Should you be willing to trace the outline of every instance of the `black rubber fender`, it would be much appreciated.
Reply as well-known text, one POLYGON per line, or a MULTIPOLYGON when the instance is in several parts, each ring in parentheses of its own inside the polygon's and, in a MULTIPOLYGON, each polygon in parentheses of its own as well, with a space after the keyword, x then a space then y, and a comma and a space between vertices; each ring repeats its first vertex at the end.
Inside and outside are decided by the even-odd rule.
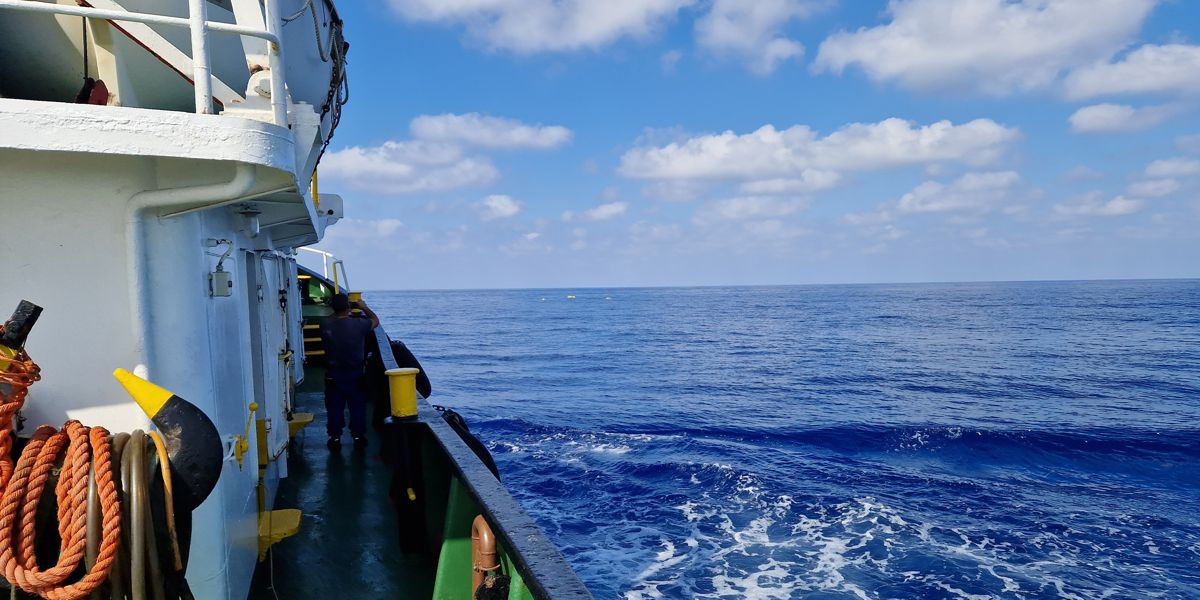
POLYGON ((443 418, 493 474, 499 480, 501 479, 496 463, 486 446, 470 431, 465 419, 462 415, 451 409, 440 406, 434 407, 440 412, 443 418))
POLYGON ((416 390, 425 398, 429 398, 432 392, 430 380, 427 373, 413 353, 409 350, 403 342, 398 340, 391 340, 391 345, 394 358, 399 368, 416 368, 420 370, 416 377, 416 390))

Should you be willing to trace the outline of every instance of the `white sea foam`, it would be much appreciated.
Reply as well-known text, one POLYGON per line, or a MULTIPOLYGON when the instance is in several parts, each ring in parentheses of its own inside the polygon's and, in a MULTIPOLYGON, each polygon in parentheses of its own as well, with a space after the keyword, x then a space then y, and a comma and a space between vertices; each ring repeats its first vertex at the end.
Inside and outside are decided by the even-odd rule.
POLYGON ((525 451, 525 449, 519 445, 511 442, 502 441, 491 445, 490 449, 494 452, 520 453, 525 451))
POLYGON ((957 598, 965 600, 992 600, 993 596, 985 594, 972 594, 942 582, 938 582, 934 585, 952 594, 957 598))
MULTIPOLYGON (((669 578, 670 567, 684 567, 690 563, 707 565, 699 578, 711 592, 695 594, 702 598, 785 598, 812 592, 833 592, 859 598, 877 598, 861 581, 864 573, 919 584, 963 600, 1044 594, 1047 589, 1064 599, 1087 597, 1078 588, 1053 574, 1083 567, 1074 554, 1078 547, 1055 549, 1068 541, 1049 534, 1038 536, 1047 556, 1046 560, 1015 563, 1010 558, 1018 554, 1011 541, 920 520, 869 496, 838 504, 797 506, 791 497, 765 495, 753 477, 739 477, 729 496, 686 502, 676 507, 696 531, 705 531, 684 550, 676 543, 660 554, 648 572, 655 581, 669 578), (976 565, 984 579, 910 570, 898 572, 891 569, 892 563, 917 551, 918 556, 941 556, 976 565)), ((650 597, 646 580, 634 588, 648 595, 630 597, 650 597)), ((1092 562, 1089 567, 1114 569, 1111 558, 1108 565, 1092 562)), ((1127 594, 1131 590, 1107 589, 1105 595, 1127 594)))
MULTIPOLYGON (((798 499, 770 491, 778 486, 732 464, 717 461, 676 464, 677 470, 664 469, 661 476, 673 477, 687 501, 672 503, 680 518, 663 520, 661 526, 647 526, 644 513, 629 517, 627 522, 612 524, 578 568, 592 580, 621 581, 626 600, 685 596, 705 598, 786 598, 822 593, 859 598, 880 598, 873 590, 880 580, 901 583, 914 594, 966 598, 1057 596, 1064 599, 1137 594, 1119 584, 1098 586, 1134 572, 1167 581, 1169 572, 1138 562, 1125 561, 1110 541, 1125 540, 1115 546, 1144 548, 1144 556, 1181 552, 1200 557, 1200 543, 1127 535, 1143 526, 1134 516, 1114 526, 1086 525, 1088 513, 1064 515, 1068 526, 1035 530, 994 530, 952 526, 928 520, 926 511, 897 504, 892 500, 864 496, 837 503, 813 498, 798 499), (1075 573, 1093 574, 1095 579, 1076 578, 1075 573)), ((519 453, 597 473, 605 473, 614 463, 653 464, 658 436, 597 433, 533 433, 496 446, 509 453, 519 453)), ((905 442, 917 447, 941 440, 940 434, 917 432, 905 442)), ((638 505, 637 510, 652 512, 662 507, 638 505)), ((961 436, 962 431, 948 430, 943 437, 961 436)))
POLYGON ((618 455, 626 454, 632 450, 630 446, 619 444, 612 444, 601 443, 590 446, 587 450, 597 453, 604 453, 618 455))

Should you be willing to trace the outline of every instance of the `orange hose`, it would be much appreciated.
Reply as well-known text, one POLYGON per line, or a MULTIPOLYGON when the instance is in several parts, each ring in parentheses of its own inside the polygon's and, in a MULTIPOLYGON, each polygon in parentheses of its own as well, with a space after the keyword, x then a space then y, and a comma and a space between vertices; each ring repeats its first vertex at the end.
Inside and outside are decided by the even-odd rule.
POLYGON ((121 506, 112 473, 112 462, 108 431, 100 427, 85 427, 77 421, 68 421, 60 431, 45 425, 39 427, 14 464, 12 459, 13 419, 23 405, 30 385, 40 379, 40 370, 22 349, 10 362, 6 371, 0 373, 0 383, 8 384, 9 391, 0 390, 0 549, 0 570, 11 585, 50 600, 79 600, 86 597, 106 580, 116 558, 121 526, 121 506), (59 556, 54 566, 44 570, 38 566, 35 554, 37 508, 56 464, 66 448, 55 489, 58 511, 58 532, 61 540, 59 556), (86 551, 88 479, 93 468, 101 506, 101 542, 96 562, 79 581, 65 583, 80 566, 86 551))

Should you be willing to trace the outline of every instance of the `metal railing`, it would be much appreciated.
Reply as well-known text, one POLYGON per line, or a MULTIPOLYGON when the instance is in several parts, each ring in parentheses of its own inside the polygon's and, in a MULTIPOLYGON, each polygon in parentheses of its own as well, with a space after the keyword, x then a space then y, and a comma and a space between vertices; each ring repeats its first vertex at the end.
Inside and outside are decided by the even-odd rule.
POLYGON ((297 249, 322 256, 322 277, 332 282, 336 294, 340 293, 344 287, 349 292, 349 284, 344 261, 338 258, 332 253, 309 247, 301 247, 297 249), (332 278, 330 271, 331 264, 332 266, 332 278))
POLYGON ((268 42, 269 67, 271 72, 270 89, 274 125, 287 126, 287 109, 281 41, 282 22, 280 18, 277 0, 264 0, 266 30, 207 20, 207 0, 189 0, 189 18, 183 18, 119 10, 108 10, 82 6, 63 5, 31 0, 0 0, 0 8, 30 12, 76 16, 114 21, 121 21, 186 28, 191 31, 193 82, 195 89, 196 114, 212 114, 211 62, 207 42, 209 31, 227 33, 263 39, 268 42))

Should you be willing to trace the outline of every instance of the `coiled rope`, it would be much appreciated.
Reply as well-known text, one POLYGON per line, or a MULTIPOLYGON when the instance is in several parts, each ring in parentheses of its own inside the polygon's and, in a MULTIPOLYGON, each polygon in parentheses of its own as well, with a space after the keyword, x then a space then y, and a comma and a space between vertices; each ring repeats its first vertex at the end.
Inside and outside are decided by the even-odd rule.
POLYGON ((14 441, 13 420, 27 396, 29 387, 40 379, 40 369, 23 349, 13 359, 0 359, 0 521, 0 568, 10 585, 51 600, 77 600, 88 596, 107 580, 119 552, 121 527, 121 502, 113 476, 113 465, 108 431, 101 427, 87 427, 74 420, 67 422, 60 431, 47 425, 39 426, 13 466, 12 453, 14 441), (57 562, 50 568, 40 569, 35 552, 37 508, 55 468, 65 450, 55 489, 60 547, 57 562), (66 583, 79 569, 87 548, 89 485, 94 470, 95 493, 99 498, 101 538, 96 559, 77 581, 66 583))

